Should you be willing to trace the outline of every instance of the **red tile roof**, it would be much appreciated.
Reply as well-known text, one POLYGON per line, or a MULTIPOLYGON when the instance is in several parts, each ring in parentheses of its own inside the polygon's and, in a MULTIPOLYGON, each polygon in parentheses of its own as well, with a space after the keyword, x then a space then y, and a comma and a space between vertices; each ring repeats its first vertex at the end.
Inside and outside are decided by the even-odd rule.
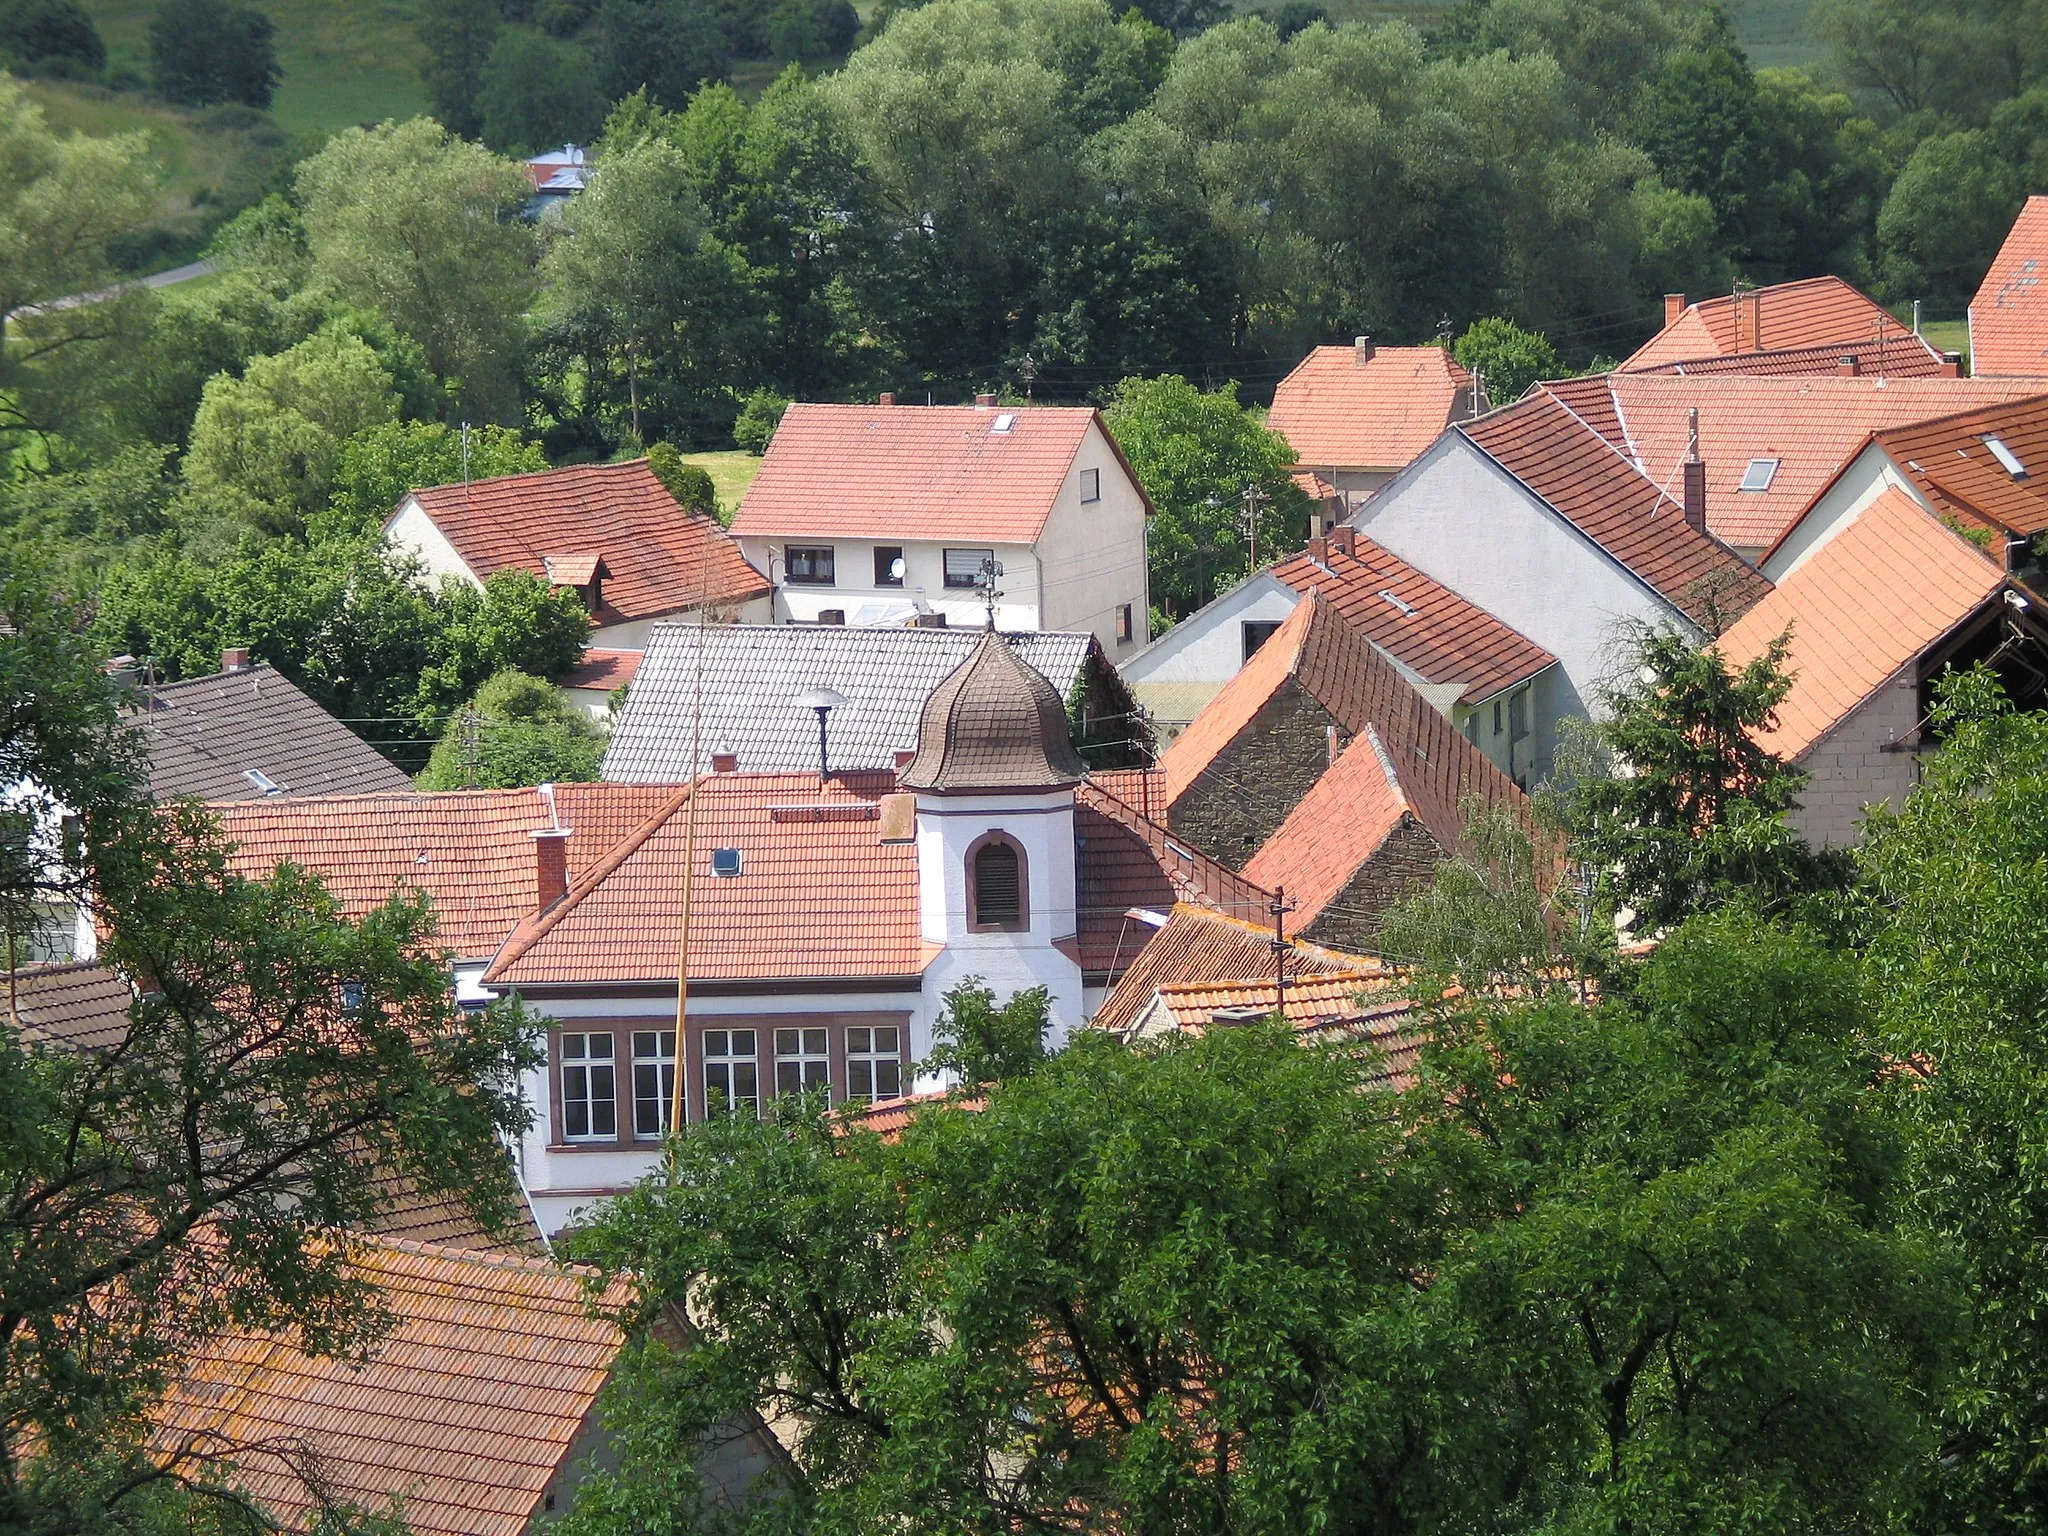
MULTIPOLYGON (((1078 936, 1083 970, 1092 978, 1119 976, 1154 935, 1150 925, 1126 915, 1132 910, 1165 911, 1183 902, 1241 916, 1257 917, 1272 899, 1270 892, 1174 838, 1161 823, 1149 821, 1129 802, 1102 788, 1099 780, 1082 785, 1076 792, 1075 835, 1081 849, 1077 867, 1078 936)), ((1139 771, 1116 776, 1137 779, 1139 771)))
MULTIPOLYGON (((1400 992, 1400 977, 1381 969, 1291 978, 1284 994, 1283 1015, 1303 1036, 1325 1044, 1371 1045, 1381 1052, 1381 1081, 1394 1088, 1408 1087, 1423 1041, 1415 1030, 1414 1003, 1400 992)), ((1159 986, 1156 998, 1165 1022, 1174 1029, 1198 1033, 1214 1025, 1213 1015, 1220 1009, 1271 1008, 1275 985, 1269 980, 1177 983, 1159 986)))
MULTIPOLYGON (((1701 584, 1716 578, 1725 584, 1716 599, 1723 612, 1738 612, 1767 590, 1770 584, 1722 542, 1687 525, 1680 504, 1645 476, 1595 428, 1597 410, 1590 419, 1548 386, 1460 431, 1506 470, 1682 612, 1699 622, 1709 606, 1701 584)), ((1592 407, 1609 398, 1604 388, 1590 390, 1592 407)))
POLYGON ((2041 286, 2048 273, 2048 195, 2029 196, 1973 299, 1968 311, 1972 374, 1979 376, 2048 376, 2048 291, 2041 286))
POLYGON ((306 1356, 288 1335, 237 1332, 212 1340, 176 1382, 154 1415, 159 1454, 196 1439, 238 1446, 234 1482, 287 1527, 304 1526, 317 1508, 306 1479, 280 1451, 291 1447, 332 1499, 375 1510, 402 1499, 405 1525, 420 1536, 522 1536, 542 1514, 552 1483, 568 1464, 624 1339, 612 1316, 631 1301, 625 1284, 612 1282, 594 1310, 582 1276, 549 1263, 399 1241, 347 1238, 349 1275, 372 1284, 397 1324, 362 1363, 306 1356))
MULTIPOLYGON (((799 403, 786 411, 731 528, 741 537, 954 539, 1035 544, 1090 428, 1102 426, 1097 411, 1071 407, 933 407, 799 403), (1007 417, 1007 431, 994 430, 1007 417)), ((1131 473, 1106 428, 1101 428, 1120 469, 1131 473)))
POLYGON ((1772 729, 1759 734, 1760 743, 1789 760, 1798 758, 1892 677, 1983 606, 2006 583, 2004 573, 1987 556, 1925 512, 1903 489, 1893 488, 1812 554, 1720 639, 1719 648, 1732 663, 1746 664, 1789 627, 1792 641, 1784 665, 1794 682, 1772 729))
POLYGON ((11 1001, 28 1036, 65 1049, 92 1051, 117 1046, 127 1035, 133 993, 127 981, 117 972, 90 961, 25 966, 13 972, 10 992, 0 994, 0 1011, 11 1001))
POLYGON ((1688 445, 1688 413, 1698 409, 1702 458, 1706 462, 1708 529, 1730 544, 1761 549, 1775 542, 1874 432, 2024 396, 2041 388, 2039 382, 1847 377, 1765 378, 1614 374, 1542 386, 1591 422, 1607 412, 1604 435, 1639 471, 1674 496, 1682 493, 1682 467, 1688 445), (1778 459, 1771 485, 1763 492, 1739 490, 1751 459, 1778 459))
MULTIPOLYGON (((557 824, 536 788, 258 801, 215 807, 227 838, 238 846, 229 863, 238 873, 260 879, 287 860, 320 874, 348 916, 360 916, 400 890, 417 889, 434 898, 441 942, 459 958, 489 958, 535 904, 537 888, 533 830, 557 824)), ((561 825, 574 829, 566 849, 572 880, 676 791, 670 785, 561 784, 554 789, 561 825)))
POLYGON ((589 564, 600 557, 608 571, 595 621, 610 625, 711 606, 738 604, 770 592, 770 583, 746 563, 737 546, 713 518, 684 512, 642 459, 619 464, 577 466, 413 491, 425 512, 479 580, 508 568, 575 586, 578 574, 587 582, 589 564))
MULTIPOLYGON (((1270 974, 1275 964, 1271 926, 1185 904, 1176 906, 1135 963, 1109 992, 1093 1021, 1094 1026, 1120 1032, 1134 1024, 1164 985, 1213 981, 1240 983, 1270 974)), ((1289 976, 1296 978, 1380 971, 1379 961, 1289 938, 1289 976)))
MULTIPOLYGON (((1227 747, 1255 725, 1266 705, 1291 678, 1319 701, 1347 735, 1362 739, 1372 726, 1398 779, 1402 798, 1450 850, 1463 833, 1458 807, 1462 796, 1475 793, 1491 803, 1522 804, 1522 792, 1401 677, 1392 664, 1321 596, 1312 593, 1173 743, 1159 763, 1165 778, 1163 804, 1169 807, 1190 789, 1227 747)), ((1299 873, 1284 862, 1269 861, 1260 876, 1245 876, 1261 886, 1296 885, 1299 873)))
POLYGON ((863 1105, 847 1106, 834 1111, 833 1123, 841 1135, 859 1131, 870 1131, 889 1141, 895 1140, 915 1119, 928 1110, 944 1109, 967 1113, 979 1112, 986 1107, 986 1099, 979 1096, 963 1096, 954 1088, 908 1094, 894 1099, 863 1105))
POLYGON ((1660 373, 1695 377, 1733 375, 1757 377, 1836 376, 1844 356, 1855 356, 1860 375, 1905 379, 1955 376, 1951 362, 1910 330, 1889 329, 1880 340, 1847 347, 1839 343, 1674 362, 1645 369, 1630 369, 1631 373, 1660 373))
POLYGON ((1838 277, 1821 276, 1693 302, 1674 320, 1621 364, 1622 370, 1632 372, 1682 362, 1737 354, 1833 347, 1838 351, 1867 351, 1886 336, 1905 339, 1899 344, 1926 347, 1881 306, 1838 277))
POLYGON ((2034 535, 2048 528, 2048 394, 2009 404, 1989 406, 1881 433, 1876 442, 1939 512, 2013 535, 2034 535), (1994 438, 2019 460, 2023 473, 2017 477, 2000 462, 1987 443, 1994 438))
POLYGON ((644 652, 631 650, 592 648, 585 650, 582 661, 559 679, 559 687, 610 692, 619 687, 629 685, 638 671, 644 652))
POLYGON ((1360 364, 1354 346, 1323 346, 1315 348, 1278 386, 1266 425, 1286 437, 1301 464, 1321 469, 1392 470, 1403 468, 1433 442, 1451 422, 1471 414, 1472 377, 1440 347, 1376 347, 1368 361, 1360 364))
POLYGON ((1464 683, 1460 701, 1471 705, 1554 664, 1552 654, 1364 536, 1352 535, 1350 554, 1335 546, 1350 532, 1340 529, 1320 561, 1305 551, 1272 567, 1273 575, 1297 591, 1321 593, 1342 616, 1377 645, 1432 684, 1464 683))

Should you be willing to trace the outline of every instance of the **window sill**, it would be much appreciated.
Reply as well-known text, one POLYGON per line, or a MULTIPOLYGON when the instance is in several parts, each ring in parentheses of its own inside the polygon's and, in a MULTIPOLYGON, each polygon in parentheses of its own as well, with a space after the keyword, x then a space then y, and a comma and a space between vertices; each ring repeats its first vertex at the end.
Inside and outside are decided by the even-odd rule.
POLYGON ((612 1154, 637 1151, 658 1151, 663 1143, 657 1139, 619 1139, 607 1141, 550 1142, 545 1149, 548 1154, 588 1154, 597 1153, 612 1154))

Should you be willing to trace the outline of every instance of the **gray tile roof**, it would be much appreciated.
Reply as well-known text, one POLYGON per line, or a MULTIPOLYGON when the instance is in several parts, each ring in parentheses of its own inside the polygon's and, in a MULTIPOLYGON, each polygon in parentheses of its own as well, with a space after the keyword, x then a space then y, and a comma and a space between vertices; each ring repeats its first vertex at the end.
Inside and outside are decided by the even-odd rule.
POLYGON ((150 760, 150 790, 158 801, 189 797, 209 801, 262 800, 269 792, 250 773, 261 774, 284 795, 305 796, 411 791, 410 778, 267 664, 193 678, 150 688, 123 717, 144 735, 150 760))
MULTIPOLYGON (((11 992, 21 1025, 35 1037, 61 1048, 88 1051, 106 1049, 120 1043, 127 1033, 132 994, 126 981, 115 972, 91 961, 23 967, 13 974, 11 992)), ((0 1016, 4 1016, 9 1002, 7 991, 0 991, 0 1016)), ((6 977, 0 975, 0 987, 6 986, 6 977)))
MULTIPOLYGON (((693 777, 690 755, 698 638, 703 637, 701 759, 694 771, 707 771, 713 751, 734 751, 740 772, 815 771, 818 759, 817 716, 797 702, 800 694, 823 685, 846 696, 829 717, 830 766, 835 770, 894 768, 896 750, 916 747, 920 714, 927 698, 971 651, 981 632, 969 629, 905 629, 796 625, 655 624, 603 763, 603 778, 617 782, 676 782, 693 777)), ((1062 700, 1069 698, 1096 642, 1088 632, 1032 632, 1006 636, 1022 660, 1046 677, 1062 700)))

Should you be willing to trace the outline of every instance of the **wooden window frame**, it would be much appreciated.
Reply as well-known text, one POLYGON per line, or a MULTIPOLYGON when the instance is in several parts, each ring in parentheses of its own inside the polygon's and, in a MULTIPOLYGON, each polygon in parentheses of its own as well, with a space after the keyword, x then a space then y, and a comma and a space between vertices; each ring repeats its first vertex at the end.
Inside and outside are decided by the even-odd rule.
MULTIPOLYGON (((863 1106, 894 1102, 906 1096, 909 1090, 909 1063, 907 1057, 907 1025, 868 1023, 843 1023, 837 1027, 837 1045, 844 1071, 844 1082, 838 1102, 863 1106), (897 1032, 897 1044, 894 1053, 876 1050, 872 1048, 858 1053, 858 1060, 865 1065, 891 1059, 898 1064, 897 1090, 886 1097, 870 1094, 856 1100, 852 1090, 856 1056, 850 1038, 851 1032, 857 1029, 877 1030, 892 1029, 897 1032)), ((874 1084, 871 1073, 870 1088, 874 1084)))
POLYGON ((575 1153, 596 1151, 611 1152, 632 1144, 626 1133, 630 1114, 630 1096, 627 1092, 627 1073, 621 1070, 620 1036, 632 1027, 630 1022, 608 1018, 604 1019, 557 1021, 548 1030, 548 1070, 550 1074, 550 1151, 575 1153), (572 1140, 566 1133, 564 1076, 567 1063, 563 1054, 562 1035, 608 1034, 613 1038, 614 1134, 610 1137, 580 1137, 572 1140))
POLYGON ((1031 926, 1032 910, 1030 898, 1029 857, 1023 845, 1012 835, 1000 829, 991 829, 974 840, 965 851, 963 869, 966 894, 967 924, 969 933, 1027 933, 1031 926), (981 851, 997 842, 1008 845, 1016 854, 1018 866, 1018 901, 1019 921, 1015 923, 983 923, 979 917, 977 894, 977 864, 981 851))

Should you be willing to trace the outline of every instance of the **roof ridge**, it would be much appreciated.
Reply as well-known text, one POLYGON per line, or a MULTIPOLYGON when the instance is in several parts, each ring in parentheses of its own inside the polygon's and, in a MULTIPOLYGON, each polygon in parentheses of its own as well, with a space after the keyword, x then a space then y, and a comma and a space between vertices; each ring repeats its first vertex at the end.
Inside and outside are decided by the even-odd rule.
POLYGON ((1989 402, 1936 416, 1921 418, 1889 427, 1872 429, 1866 441, 1886 438, 1927 428, 1951 424, 1967 417, 2037 405, 2048 404, 2048 389, 2038 394, 1989 402))
POLYGON ((1363 733, 1368 739, 1391 789, 1403 805, 1413 809, 1412 800, 1405 788, 1395 765, 1374 723, 1368 720, 1363 733))
POLYGON ((644 455, 637 458, 600 464, 572 464, 547 467, 539 470, 484 477, 458 482, 446 482, 431 486, 411 487, 406 494, 415 496, 428 492, 459 490, 467 494, 479 487, 500 485, 515 481, 547 477, 558 478, 580 475, 592 475, 650 465, 648 458, 644 455))
MULTIPOLYGON (((1561 397, 1546 388, 1545 397, 1553 402, 1599 444, 1655 490, 1660 501, 1669 503, 1675 508, 1682 507, 1667 492, 1638 467, 1636 463, 1587 421, 1561 397)), ((1609 390, 1612 398, 1612 387, 1610 383, 1609 390)), ((1548 498, 1538 497, 1548 503, 1548 498)), ((1484 445, 1477 445, 1485 452, 1484 445)), ((1514 476, 1513 470, 1507 472, 1514 476)), ((1518 481, 1522 478, 1515 474, 1518 481)))
POLYGON ((605 1272, 597 1266, 565 1263, 551 1258, 463 1247, 381 1234, 339 1229, 332 1234, 345 1249, 384 1248, 452 1262, 481 1264, 492 1268, 526 1270, 558 1277, 602 1277, 605 1272))
MULTIPOLYGON (((1354 981, 1386 979, 1400 974, 1391 966, 1382 964, 1372 969, 1355 969, 1323 973, 1290 979, 1289 987, 1332 985, 1354 981)), ((1192 993, 1196 992, 1241 990, 1249 986, 1270 986, 1270 976, 1236 979, 1162 982, 1154 989, 1160 993, 1173 992, 1192 993)))

